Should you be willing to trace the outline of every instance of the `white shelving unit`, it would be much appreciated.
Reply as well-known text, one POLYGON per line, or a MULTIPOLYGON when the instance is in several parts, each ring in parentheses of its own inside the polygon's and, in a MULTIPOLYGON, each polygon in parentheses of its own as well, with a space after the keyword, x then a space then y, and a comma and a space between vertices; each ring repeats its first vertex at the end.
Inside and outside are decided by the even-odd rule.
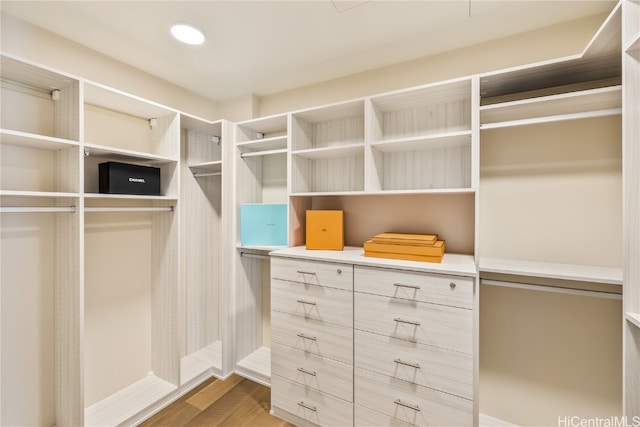
POLYGON ((638 166, 640 162, 640 124, 637 119, 640 114, 640 2, 625 0, 622 5, 623 11, 622 36, 623 56, 622 62, 623 102, 623 180, 624 186, 623 207, 624 251, 624 269, 623 309, 625 319, 623 329, 623 361, 624 377, 623 381, 624 395, 623 412, 629 418, 640 416, 640 380, 638 374, 640 370, 640 266, 637 261, 640 257, 640 174, 638 166))
POLYGON ((211 122, 182 113, 180 118, 181 128, 181 145, 182 177, 181 200, 183 212, 181 248, 182 259, 181 318, 183 334, 181 349, 181 385, 190 384, 195 385, 212 374, 218 377, 224 377, 230 373, 232 361, 230 291, 224 284, 229 282, 229 272, 224 267, 232 258, 228 253, 230 233, 226 224, 230 221, 229 191, 231 183, 230 174, 223 174, 227 169, 223 164, 231 164, 227 154, 232 144, 233 132, 231 122, 225 121, 211 122))
POLYGON ((364 191, 364 153, 365 149, 364 128, 365 106, 364 100, 358 100, 291 113, 291 158, 290 163, 291 195, 316 194, 332 194, 364 191))
POLYGON ((239 209, 242 203, 289 203, 287 191, 288 175, 287 159, 289 148, 289 117, 286 113, 237 123, 235 130, 235 158, 236 184, 235 205, 236 211, 234 229, 236 233, 236 248, 234 261, 236 314, 235 323, 235 372, 245 377, 266 385, 271 382, 270 361, 270 270, 268 252, 282 247, 274 246, 242 245, 240 237, 239 209))

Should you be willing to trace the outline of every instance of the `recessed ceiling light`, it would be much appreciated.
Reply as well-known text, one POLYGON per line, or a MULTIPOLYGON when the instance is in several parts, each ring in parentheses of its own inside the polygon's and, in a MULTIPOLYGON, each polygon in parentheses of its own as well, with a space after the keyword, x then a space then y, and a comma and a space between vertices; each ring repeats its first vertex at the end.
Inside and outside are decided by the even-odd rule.
POLYGON ((204 35, 201 31, 194 27, 190 25, 186 24, 174 24, 171 28, 171 34, 178 40, 184 43, 192 45, 198 45, 203 43, 205 39, 204 35))

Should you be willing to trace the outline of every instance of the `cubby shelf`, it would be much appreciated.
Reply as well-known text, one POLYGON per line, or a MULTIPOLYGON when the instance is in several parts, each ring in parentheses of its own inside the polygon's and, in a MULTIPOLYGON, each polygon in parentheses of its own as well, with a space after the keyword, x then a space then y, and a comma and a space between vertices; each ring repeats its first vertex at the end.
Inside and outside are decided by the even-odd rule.
POLYGON ((236 144, 241 150, 245 156, 250 153, 255 153, 267 151, 281 151, 286 152, 287 142, 287 135, 278 136, 252 140, 243 142, 239 142, 236 144))
POLYGON ((177 159, 169 157, 156 155, 148 153, 122 149, 97 144, 85 143, 84 146, 85 155, 114 160, 152 164, 158 164, 176 162, 177 159))
POLYGON ((292 155, 313 160, 338 158, 356 156, 362 154, 364 150, 364 143, 352 144, 335 147, 316 148, 292 151, 292 155))
POLYGON ((4 145, 12 145, 20 147, 26 147, 54 151, 74 147, 79 147, 79 142, 62 138, 58 138, 5 129, 0 129, 0 143, 4 145))
POLYGON ((481 129, 486 129, 535 123, 574 119, 621 114, 621 85, 615 86, 539 97, 482 106, 480 108, 481 129))
POLYGON ((189 165, 189 169, 195 174, 199 174, 201 173, 205 174, 209 173, 213 174, 222 172, 222 160, 216 160, 214 161, 205 162, 194 164, 189 165))
POLYGON ((577 281, 618 285, 622 285, 622 269, 613 267, 600 267, 594 266, 556 263, 480 257, 479 268, 480 272, 496 273, 513 275, 577 281))
POLYGON ((461 131, 459 132, 445 133, 441 134, 422 136, 375 141, 370 144, 373 148, 385 153, 409 151, 413 151, 443 147, 448 147, 466 145, 471 143, 471 131, 461 131))

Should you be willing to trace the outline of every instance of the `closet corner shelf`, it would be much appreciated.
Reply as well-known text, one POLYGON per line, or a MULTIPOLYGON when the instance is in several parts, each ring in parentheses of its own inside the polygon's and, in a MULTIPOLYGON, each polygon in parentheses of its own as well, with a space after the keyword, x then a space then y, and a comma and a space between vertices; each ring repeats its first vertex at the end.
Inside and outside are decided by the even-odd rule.
POLYGON ((194 174, 199 173, 218 173, 222 172, 222 160, 216 160, 214 161, 205 162, 189 165, 189 168, 194 174))
POLYGON ((236 373, 246 378, 250 379, 266 386, 270 386, 271 380, 271 355, 270 348, 263 346, 253 352, 236 364, 236 373))
POLYGON ((156 155, 154 154, 135 151, 95 144, 86 143, 84 145, 85 155, 116 160, 140 162, 151 164, 160 164, 177 162, 177 159, 169 157, 156 155))
POLYGON ((109 396, 85 409, 85 425, 94 426, 119 425, 173 392, 178 389, 176 386, 154 375, 148 375, 148 376, 109 396))
POLYGON ((479 268, 480 272, 506 274, 535 277, 576 281, 618 285, 622 285, 622 269, 620 268, 556 263, 480 257, 479 268))
POLYGON ((8 145, 41 149, 55 151, 72 147, 78 147, 80 142, 71 140, 41 135, 34 134, 6 129, 0 129, 0 143, 3 145, 8 145))
POLYGON ((640 329, 640 313, 635 313, 627 312, 625 316, 628 321, 636 327, 640 329))
POLYGON ((279 136, 240 142, 235 145, 242 150, 245 155, 251 153, 266 152, 278 150, 283 150, 283 152, 286 152, 287 142, 287 135, 279 136))

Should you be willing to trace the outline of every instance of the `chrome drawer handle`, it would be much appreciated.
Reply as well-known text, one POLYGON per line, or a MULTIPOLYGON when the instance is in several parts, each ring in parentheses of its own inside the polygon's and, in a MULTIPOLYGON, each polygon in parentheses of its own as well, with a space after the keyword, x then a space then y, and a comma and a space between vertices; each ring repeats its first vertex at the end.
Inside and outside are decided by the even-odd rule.
POLYGON ((300 338, 301 338, 313 341, 315 341, 318 339, 315 337, 308 336, 302 333, 300 333, 296 335, 300 338))
POLYGON ((417 405, 412 405, 404 402, 399 399, 398 399, 394 401, 395 404, 411 409, 419 412, 420 410, 419 406, 417 405))
POLYGON ((303 304, 316 306, 317 305, 316 302, 306 301, 307 300, 298 299, 297 302, 303 304))
POLYGON ((395 363, 411 367, 416 369, 420 369, 420 365, 417 363, 412 363, 404 361, 398 358, 394 360, 395 363))
POLYGON ((417 285, 406 284, 400 283, 394 283, 393 286, 397 287, 408 288, 418 290, 422 289, 421 288, 421 287, 417 285))
POLYGON ((301 367, 297 368, 297 370, 303 374, 312 375, 310 376, 315 376, 317 375, 315 371, 309 371, 301 367))
POLYGON ((316 275, 316 273, 314 272, 305 271, 301 270, 297 270, 298 275, 299 274, 308 275, 316 275))
POLYGON ((299 401, 298 403, 297 401, 298 406, 299 406, 306 409, 316 412, 317 410, 316 406, 311 406, 307 404, 303 401, 299 401))
POLYGON ((416 326, 420 326, 420 322, 418 321, 412 321, 399 318, 395 318, 393 319, 395 322, 408 324, 416 326))

